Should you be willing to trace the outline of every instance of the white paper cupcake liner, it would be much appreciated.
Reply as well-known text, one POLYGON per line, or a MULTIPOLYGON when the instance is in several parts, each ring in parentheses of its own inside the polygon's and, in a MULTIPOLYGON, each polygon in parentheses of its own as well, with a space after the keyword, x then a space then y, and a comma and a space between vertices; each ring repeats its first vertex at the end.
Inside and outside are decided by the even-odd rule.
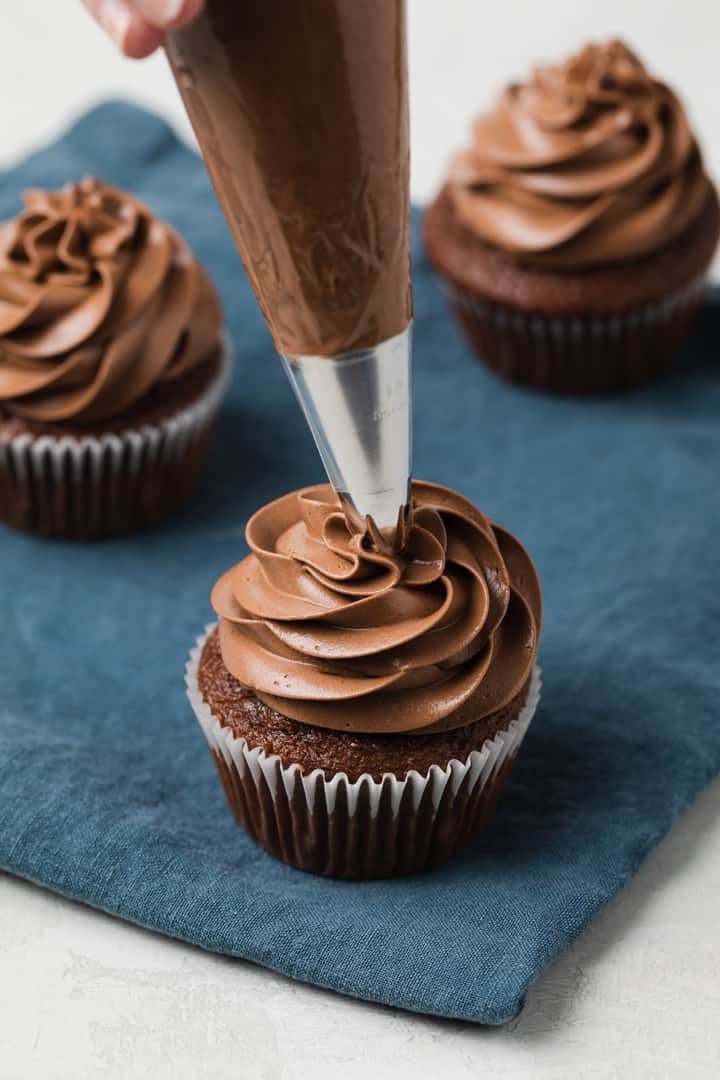
POLYGON ((467 337, 478 354, 488 365, 504 378, 535 387, 569 393, 604 393, 637 385, 668 370, 678 346, 687 333, 704 297, 706 278, 702 275, 658 301, 617 314, 567 318, 519 312, 471 295, 445 280, 445 291, 467 337))
POLYGON ((174 511, 193 488, 205 458, 211 430, 230 377, 231 347, 227 334, 222 337, 219 370, 197 400, 155 425, 149 424, 127 430, 83 437, 22 434, 0 440, 0 519, 17 528, 49 537, 76 539, 96 538, 132 531, 155 523, 174 511))
POLYGON ((343 771, 329 777, 319 768, 306 775, 298 764, 284 765, 278 755, 268 755, 219 723, 203 698, 198 685, 198 670, 203 647, 216 625, 210 625, 192 650, 186 668, 187 695, 216 762, 229 804, 241 825, 259 845, 289 864, 314 873, 345 878, 385 877, 421 871, 444 861, 467 842, 492 813, 507 774, 528 729, 540 698, 541 678, 539 666, 533 670, 526 701, 516 719, 463 761, 453 759, 443 768, 434 764, 424 776, 413 770, 402 779, 387 772, 380 781, 365 773, 352 782, 343 771))

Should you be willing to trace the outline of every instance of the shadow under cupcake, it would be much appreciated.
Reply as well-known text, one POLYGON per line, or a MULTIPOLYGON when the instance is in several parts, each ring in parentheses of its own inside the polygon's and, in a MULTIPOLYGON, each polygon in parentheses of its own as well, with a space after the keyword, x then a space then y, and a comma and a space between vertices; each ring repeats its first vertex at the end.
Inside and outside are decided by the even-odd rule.
POLYGON ((0 522, 45 537, 90 540, 134 531, 163 521, 191 494, 204 463, 214 423, 229 373, 229 347, 222 333, 222 316, 215 288, 180 236, 128 193, 90 178, 54 193, 33 190, 25 195, 26 211, 0 229, 0 522))
POLYGON ((306 871, 343 878, 378 878, 418 872, 440 864, 465 845, 490 818, 538 703, 541 678, 535 665, 542 615, 540 586, 532 561, 520 543, 456 493, 438 485, 414 483, 414 521, 407 547, 399 554, 370 536, 351 535, 332 489, 327 485, 297 491, 264 507, 248 523, 247 538, 252 554, 219 579, 211 598, 220 623, 199 640, 186 669, 188 696, 211 749, 232 812, 251 837, 277 858, 306 871))
POLYGON ((538 67, 527 82, 506 88, 495 109, 475 120, 472 146, 453 161, 447 182, 423 219, 426 254, 443 280, 452 307, 467 338, 482 359, 499 375, 525 385, 562 393, 603 393, 630 388, 669 370, 702 302, 705 279, 720 236, 720 210, 716 192, 704 170, 701 154, 679 99, 668 87, 652 78, 637 57, 619 41, 589 46, 560 66, 538 67))

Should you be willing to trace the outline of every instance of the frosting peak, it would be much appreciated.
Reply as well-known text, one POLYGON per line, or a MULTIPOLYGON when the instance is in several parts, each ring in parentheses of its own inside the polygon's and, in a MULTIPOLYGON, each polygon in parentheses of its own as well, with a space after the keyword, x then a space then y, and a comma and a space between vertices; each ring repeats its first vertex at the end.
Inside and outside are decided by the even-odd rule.
POLYGON ((25 418, 43 421, 95 422, 123 412, 159 382, 179 377, 207 358, 218 345, 220 313, 215 290, 182 239, 129 194, 90 178, 56 192, 28 191, 24 195, 26 210, 0 229, 0 403, 25 418))
POLYGON ((460 220, 485 241, 541 268, 576 270, 643 256, 664 246, 683 232, 700 212, 711 188, 679 98, 666 86, 652 78, 638 58, 619 40, 600 45, 592 44, 560 65, 536 67, 527 83, 508 86, 494 110, 475 120, 472 147, 459 155, 451 167, 450 186, 460 220))
POLYGON ((433 732, 460 727, 497 711, 512 700, 529 678, 537 649, 541 618, 540 587, 533 564, 521 544, 459 495, 435 484, 413 483, 413 518, 402 553, 390 551, 379 536, 351 534, 333 490, 327 484, 294 492, 264 507, 249 521, 246 536, 252 553, 217 582, 211 600, 220 620, 220 641, 225 667, 266 704, 292 719, 326 728, 364 732, 433 732))

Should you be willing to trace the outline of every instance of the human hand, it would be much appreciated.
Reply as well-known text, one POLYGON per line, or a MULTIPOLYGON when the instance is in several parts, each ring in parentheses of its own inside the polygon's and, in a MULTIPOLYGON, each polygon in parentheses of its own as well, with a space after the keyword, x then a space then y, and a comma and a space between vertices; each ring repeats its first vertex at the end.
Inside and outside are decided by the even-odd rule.
POLYGON ((166 31, 186 25, 199 15, 204 8, 205 0, 81 0, 100 25, 114 40, 119 48, 126 56, 139 59, 149 55, 162 44, 166 31))

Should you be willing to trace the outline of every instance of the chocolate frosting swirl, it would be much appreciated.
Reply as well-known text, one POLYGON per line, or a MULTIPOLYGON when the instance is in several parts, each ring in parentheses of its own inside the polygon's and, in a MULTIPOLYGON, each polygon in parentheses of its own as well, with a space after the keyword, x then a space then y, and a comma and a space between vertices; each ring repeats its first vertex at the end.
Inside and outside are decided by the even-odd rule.
POLYGON ((181 377, 212 354, 218 345, 221 320, 218 298, 209 279, 179 235, 130 195, 91 178, 56 192, 30 191, 25 194, 26 211, 0 229, 0 403, 24 418, 45 422, 65 421, 96 422, 124 412, 156 384, 181 377))
POLYGON ((297 721, 340 731, 429 733, 454 729, 492 714, 510 702, 528 681, 536 655, 542 610, 540 586, 533 563, 520 543, 456 493, 436 484, 413 483, 413 521, 402 554, 392 551, 377 533, 351 534, 333 490, 327 485, 302 489, 267 505, 252 517, 245 532, 252 553, 219 580, 212 593, 213 606, 220 619, 220 644, 226 669, 268 706, 297 721))
POLYGON ((670 89, 650 76, 639 59, 620 41, 589 46, 559 66, 538 67, 526 83, 507 87, 495 109, 475 120, 473 145, 454 160, 450 175, 450 186, 459 219, 483 240, 539 268, 578 270, 643 256, 668 244, 689 226, 702 209, 711 187, 681 102, 670 89))

